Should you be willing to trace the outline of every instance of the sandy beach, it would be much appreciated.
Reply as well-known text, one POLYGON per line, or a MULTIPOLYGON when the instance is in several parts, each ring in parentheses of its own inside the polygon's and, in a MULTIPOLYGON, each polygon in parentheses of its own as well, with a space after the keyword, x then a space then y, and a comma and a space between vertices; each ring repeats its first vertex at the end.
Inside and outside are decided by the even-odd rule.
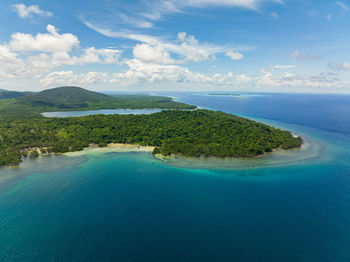
POLYGON ((64 155, 69 156, 76 156, 85 155, 106 153, 113 152, 151 152, 153 151, 155 147, 151 146, 142 146, 135 144, 112 143, 107 145, 107 147, 99 147, 96 145, 91 145, 87 148, 81 151, 71 152, 64 153, 64 155))

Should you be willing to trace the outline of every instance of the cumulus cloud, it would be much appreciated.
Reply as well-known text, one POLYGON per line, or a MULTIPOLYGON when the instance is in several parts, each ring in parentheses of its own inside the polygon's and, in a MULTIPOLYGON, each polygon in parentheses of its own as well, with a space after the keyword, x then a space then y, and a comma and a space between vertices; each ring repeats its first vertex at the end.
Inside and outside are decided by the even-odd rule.
POLYGON ((170 61, 171 57, 167 58, 168 53, 174 53, 182 56, 183 60, 182 62, 187 61, 191 61, 198 62, 215 58, 215 53, 225 52, 227 51, 227 47, 218 46, 206 43, 200 44, 195 37, 184 32, 179 32, 177 42, 165 42, 162 38, 141 34, 137 34, 129 32, 114 31, 94 25, 88 22, 84 22, 84 24, 93 30, 103 35, 114 38, 123 38, 137 41, 148 44, 146 45, 137 45, 134 51, 134 55, 136 54, 139 59, 142 55, 142 59, 153 60, 161 60, 163 64, 165 59, 170 61), (144 57, 152 52, 156 57, 153 59, 144 57), (145 54, 140 54, 141 50, 145 52, 145 54))
POLYGON ((281 75, 274 75, 271 73, 266 73, 262 77, 256 78, 256 84, 261 87, 284 88, 297 88, 301 89, 314 88, 329 88, 344 87, 344 84, 335 75, 328 73, 321 73, 317 75, 304 74, 302 75, 298 74, 294 74, 286 72, 281 75))
POLYGON ((226 56, 230 57, 233 60, 240 60, 244 58, 244 55, 243 54, 239 52, 235 52, 230 50, 231 51, 226 52, 226 56))
POLYGON ((226 50, 222 47, 213 45, 206 43, 200 44, 197 39, 193 36, 189 35, 185 32, 179 32, 178 35, 178 41, 181 44, 167 43, 163 44, 166 49, 183 57, 184 61, 189 61, 198 62, 213 59, 215 59, 215 54, 220 52, 224 52, 226 50))
POLYGON ((114 64, 119 63, 119 60, 122 52, 120 50, 107 48, 109 49, 96 49, 95 47, 92 47, 84 49, 84 55, 80 58, 80 62, 81 64, 90 63, 97 63, 114 64))
POLYGON ((16 54, 10 50, 8 46, 4 45, 0 45, 0 61, 3 62, 14 61, 12 60, 16 59, 16 54))
POLYGON ((39 33, 35 36, 31 35, 32 34, 16 33, 12 34, 10 42, 10 46, 12 50, 21 51, 30 51, 53 52, 68 52, 72 50, 72 48, 79 45, 79 40, 75 35, 68 33, 63 34, 59 34, 55 26, 49 24, 46 28, 48 33, 44 34, 39 33))
POLYGON ((313 61, 318 60, 321 58, 317 56, 313 56, 306 54, 301 54, 298 50, 294 50, 291 54, 291 57, 297 60, 304 61, 313 61))
POLYGON ((66 84, 83 85, 93 85, 108 84, 113 86, 117 85, 127 87, 133 86, 152 87, 158 87, 167 88, 171 86, 176 86, 176 88, 191 88, 200 87, 201 89, 210 88, 220 89, 225 88, 254 88, 258 90, 273 90, 277 87, 279 91, 284 90, 300 90, 304 89, 308 90, 313 89, 344 88, 345 84, 335 75, 330 73, 322 73, 314 75, 308 74, 293 74, 288 72, 284 72, 280 74, 274 74, 274 72, 266 72, 262 75, 253 77, 242 74, 235 74, 231 72, 226 74, 215 74, 211 75, 194 72, 185 67, 173 65, 145 63, 136 59, 125 61, 129 68, 127 71, 118 73, 106 73, 98 72, 80 73, 75 73, 71 71, 58 71, 50 73, 39 82, 46 86, 52 86, 66 84))
MULTIPOLYGON (((250 76, 243 74, 228 73, 224 74, 207 74, 195 72, 182 65, 186 62, 191 61, 196 62, 214 59, 216 54, 223 53, 235 61, 244 58, 239 49, 223 46, 218 46, 198 41, 195 37, 184 32, 179 33, 176 40, 168 42, 158 38, 153 38, 151 42, 142 41, 133 48, 133 59, 120 60, 122 52, 114 48, 99 49, 94 47, 80 48, 79 40, 75 35, 66 33, 61 35, 53 25, 47 25, 47 33, 34 35, 19 33, 13 34, 9 42, 0 45, 0 80, 7 79, 35 79, 43 86, 68 85, 91 85, 108 84, 112 86, 158 86, 167 87, 174 84, 177 88, 197 86, 201 88, 235 88, 242 87, 246 88, 255 87, 281 88, 285 87, 298 88, 340 87, 344 86, 337 76, 329 73, 322 73, 317 75, 303 74, 294 74, 285 71, 293 69, 294 65, 275 65, 262 70, 259 76, 250 76), (116 64, 123 64, 128 68, 124 71, 115 73, 98 72, 78 73, 60 68, 65 65, 84 65, 93 63, 116 64)), ((294 50, 294 58, 300 60, 314 60, 307 55, 300 54, 298 50, 294 50)), ((350 70, 350 63, 346 62, 336 66, 341 70, 350 70)))
POLYGON ((32 17, 33 13, 34 14, 42 16, 51 17, 54 15, 51 12, 42 10, 38 5, 33 5, 27 6, 24 4, 15 4, 11 6, 17 13, 21 18, 25 18, 32 17))
MULTIPOLYGON (((133 49, 134 58, 140 59, 145 62, 151 62, 164 64, 169 63, 169 64, 176 63, 183 63, 188 61, 197 62, 213 59, 215 59, 215 54, 227 52, 230 47, 213 45, 208 43, 200 43, 193 35, 189 35, 185 32, 179 32, 176 41, 166 42, 163 39, 144 35, 137 35, 130 33, 114 32, 94 26, 88 23, 85 23, 91 28, 98 31, 100 33, 110 37, 120 38, 124 38, 138 41, 144 44, 137 44, 133 49), (171 56, 171 54, 175 54, 181 58, 175 61, 171 56)), ((236 51, 232 56, 237 60, 243 58, 241 54, 236 51)), ((249 47, 241 47, 241 49, 249 49, 249 47)))
POLYGON ((46 72, 55 68, 60 67, 64 65, 73 65, 96 64, 114 64, 119 63, 119 59, 121 54, 121 51, 113 49, 97 49, 94 47, 90 47, 82 50, 82 54, 79 56, 72 56, 68 53, 64 52, 57 52, 52 54, 48 54, 44 53, 37 55, 33 56, 29 56, 25 62, 31 67, 36 68, 40 72, 46 72))
POLYGON ((48 24, 47 28, 48 34, 38 34, 34 36, 30 34, 14 33, 11 37, 10 41, 0 46, 0 79, 29 78, 36 79, 41 77, 43 73, 46 73, 56 68, 66 65, 80 65, 97 63, 104 64, 116 64, 120 62, 121 51, 113 48, 99 49, 94 47, 80 48, 78 39, 75 35, 69 34, 59 34, 54 26, 48 24), (78 55, 71 55, 72 48, 76 46, 78 55))
POLYGON ((161 63, 166 63, 163 61, 168 60, 170 64, 175 60, 168 56, 175 54, 181 58, 176 61, 178 63, 182 63, 190 61, 193 62, 198 62, 215 59, 215 55, 219 53, 228 53, 233 60, 238 60, 243 58, 243 55, 237 51, 250 50, 256 47, 246 46, 232 46, 234 45, 224 46, 216 45, 209 43, 200 43, 193 35, 189 35, 185 32, 179 32, 176 40, 172 41, 166 40, 160 37, 150 36, 151 35, 138 34, 128 31, 114 31, 110 29, 101 27, 85 21, 84 24, 93 30, 103 35, 114 38, 120 38, 132 40, 147 44, 148 45, 137 45, 134 49, 134 56, 136 53, 138 59, 142 57, 143 61, 147 60, 151 60, 155 62, 157 59, 161 63), (152 59, 149 57, 144 57, 152 52, 155 57, 152 59), (229 51, 234 48, 236 52, 229 51), (141 50, 146 54, 140 54, 141 50))
POLYGON ((133 54, 134 58, 139 59, 144 62, 156 63, 163 64, 170 64, 174 63, 174 60, 170 58, 170 55, 168 51, 167 52, 164 46, 160 44, 156 45, 144 44, 137 44, 133 49, 133 54))
POLYGON ((180 86, 188 84, 199 84, 208 86, 233 86, 244 85, 250 82, 251 78, 243 74, 236 75, 232 73, 210 75, 193 72, 187 68, 176 65, 170 65, 146 63, 136 59, 132 59, 132 60, 125 61, 129 68, 126 72, 105 74, 105 73, 91 72, 87 74, 78 74, 71 71, 59 71, 51 73, 41 80, 41 83, 45 85, 72 84, 82 85, 87 84, 109 83, 124 86, 147 85, 160 84, 164 85, 171 84, 176 84, 180 86))
POLYGON ((20 58, 18 53, 11 51, 9 47, 5 45, 0 45, 0 79, 12 79, 16 78, 23 79, 28 78, 36 79, 42 77, 43 74, 65 65, 80 65, 97 63, 102 64, 110 64, 119 63, 119 58, 122 51, 109 49, 97 49, 93 47, 83 49, 81 56, 71 56, 70 54, 62 52, 49 54, 43 53, 36 55, 31 55, 24 58, 20 58))
POLYGON ((329 63, 329 67, 334 70, 341 71, 350 71, 350 63, 348 62, 345 62, 337 64, 331 63, 329 63))
POLYGON ((108 73, 92 72, 78 74, 71 71, 56 71, 51 73, 50 73, 44 78, 40 80, 40 83, 44 85, 44 86, 57 85, 82 85, 80 86, 88 85, 97 84, 106 82, 108 78, 108 73))
POLYGON ((19 55, 12 51, 11 51, 9 47, 6 45, 0 45, 0 69, 1 67, 0 74, 0 79, 3 78, 10 78, 10 79, 23 75, 24 75, 25 78, 24 69, 25 66, 23 61, 17 57, 19 55))
POLYGON ((344 70, 346 70, 350 71, 350 63, 349 62, 345 62, 341 64, 341 68, 344 70))

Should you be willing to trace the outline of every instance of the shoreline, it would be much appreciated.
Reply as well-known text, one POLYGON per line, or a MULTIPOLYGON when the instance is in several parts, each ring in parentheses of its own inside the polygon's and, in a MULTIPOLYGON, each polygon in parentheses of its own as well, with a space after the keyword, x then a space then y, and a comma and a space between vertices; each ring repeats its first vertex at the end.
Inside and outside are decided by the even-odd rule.
POLYGON ((281 166, 295 164, 299 162, 303 162, 314 159, 314 160, 319 159, 322 155, 322 147, 320 143, 308 136, 300 148, 287 150, 279 149, 273 151, 253 158, 229 158, 207 157, 197 157, 199 158, 178 155, 164 156, 157 154, 156 155, 152 154, 155 147, 153 146, 143 146, 136 144, 110 143, 105 147, 99 147, 95 144, 91 144, 86 148, 80 151, 61 153, 39 153, 39 157, 31 159, 28 157, 22 160, 25 163, 21 163, 17 166, 12 166, 4 167, 4 170, 20 168, 29 163, 38 159, 45 161, 45 157, 55 156, 59 157, 60 155, 72 160, 86 156, 87 158, 92 157, 106 157, 107 153, 115 153, 142 152, 148 153, 152 163, 156 163, 179 168, 192 168, 225 170, 232 169, 260 168, 272 166, 281 166))
POLYGON ((179 168, 202 169, 208 169, 223 170, 261 168, 276 166, 287 166, 303 162, 316 160, 325 157, 322 152, 323 148, 322 144, 316 139, 308 138, 310 139, 305 139, 301 147, 296 149, 282 150, 284 149, 276 149, 271 152, 266 153, 256 157, 250 158, 235 158, 201 157, 197 158, 193 157, 176 155, 164 156, 158 154, 153 156, 163 164, 179 168))
POLYGON ((73 156, 87 155, 103 153, 122 152, 148 152, 152 153, 155 147, 153 146, 143 146, 136 144, 111 143, 104 147, 99 147, 95 144, 91 144, 89 147, 85 148, 81 151, 70 152, 62 153, 62 154, 66 156, 70 156, 75 157, 73 156))
MULTIPOLYGON (((223 167, 231 166, 231 168, 235 168, 240 167, 242 164, 254 167, 250 165, 254 162, 266 161, 266 163, 259 163, 259 166, 267 165, 271 157, 282 156, 277 162, 283 165, 290 156, 294 153, 304 151, 308 151, 308 149, 312 143, 305 140, 300 148, 296 148, 284 150, 280 148, 275 149, 271 152, 266 152, 263 154, 253 157, 231 157, 221 158, 213 156, 203 157, 196 157, 177 155, 164 156, 160 154, 152 154, 153 150, 157 147, 153 146, 144 146, 137 144, 111 143, 104 147, 100 147, 96 144, 92 144, 80 151, 60 153, 42 153, 39 148, 31 148, 34 150, 27 150, 29 156, 32 151, 38 152, 38 157, 32 159, 28 157, 22 160, 28 160, 28 161, 52 155, 61 155, 69 157, 89 156, 103 155, 109 153, 145 152, 150 153, 156 160, 160 161, 164 164, 169 164, 181 167, 186 167, 190 163, 189 167, 196 163, 202 163, 204 162, 210 165, 206 167, 213 167, 212 163, 220 163, 224 164, 223 167), (183 165, 185 161, 187 164, 183 165)), ((12 166, 12 168, 20 167, 21 163, 17 166, 12 166)))

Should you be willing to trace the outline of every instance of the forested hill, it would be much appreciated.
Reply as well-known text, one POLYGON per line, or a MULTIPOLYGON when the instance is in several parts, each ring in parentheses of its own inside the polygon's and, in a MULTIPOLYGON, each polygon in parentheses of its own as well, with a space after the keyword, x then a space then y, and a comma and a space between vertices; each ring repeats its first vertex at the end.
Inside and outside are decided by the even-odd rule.
POLYGON ((74 110, 99 109, 122 108, 149 108, 172 109, 186 109, 195 108, 195 107, 185 104, 172 101, 172 99, 167 97, 162 97, 142 95, 118 95, 112 96, 91 91, 79 87, 69 86, 60 87, 46 90, 30 95, 24 96, 18 99, 16 103, 34 107, 42 107, 50 111, 53 109, 74 110))
POLYGON ((25 93, 15 92, 16 94, 9 95, 8 91, 0 92, 0 118, 26 118, 41 117, 40 113, 51 111, 78 110, 118 109, 147 109, 151 108, 164 109, 195 109, 195 106, 173 101, 170 97, 143 95, 109 95, 93 92, 79 87, 67 86, 45 90, 37 93, 25 93), (2 94, 7 99, 1 99, 2 94))
POLYGON ((46 90, 19 98, 17 103, 21 103, 35 107, 40 106, 44 106, 60 108, 69 108, 73 109, 78 108, 87 107, 92 104, 105 103, 113 103, 114 98, 110 96, 93 92, 79 87, 67 86, 63 86, 65 87, 60 87, 46 90))
MULTIPOLYGON (((248 157, 260 155, 278 148, 287 149, 300 147, 302 143, 301 137, 296 138, 289 132, 250 120, 229 114, 207 110, 184 111, 180 110, 169 110, 149 115, 96 115, 72 118, 39 118, 27 120, 8 121, 0 126, 0 165, 15 165, 21 161, 21 156, 25 156, 33 148, 39 148, 45 152, 59 152, 78 151, 92 143, 104 146, 110 143, 127 143, 156 146, 154 153, 159 153, 163 155, 178 154, 186 156, 248 157)), ((35 152, 29 154, 33 157, 38 156, 35 152)))
POLYGON ((21 97, 26 95, 30 93, 28 92, 24 92, 10 91, 2 89, 0 89, 0 99, 8 99, 21 97))

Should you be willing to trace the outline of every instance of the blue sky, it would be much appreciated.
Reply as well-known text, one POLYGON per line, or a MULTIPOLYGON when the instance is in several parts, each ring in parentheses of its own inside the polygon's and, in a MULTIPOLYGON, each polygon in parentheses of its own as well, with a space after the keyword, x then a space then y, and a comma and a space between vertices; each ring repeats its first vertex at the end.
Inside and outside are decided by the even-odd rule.
POLYGON ((0 88, 12 90, 39 90, 64 85, 75 85, 102 91, 126 91, 156 90, 205 91, 210 90, 292 92, 305 92, 322 93, 327 92, 350 93, 350 1, 296 0, 178 0, 159 1, 149 0, 122 1, 102 0, 71 1, 65 0, 22 1, 1 0, 0 21, 0 88))

